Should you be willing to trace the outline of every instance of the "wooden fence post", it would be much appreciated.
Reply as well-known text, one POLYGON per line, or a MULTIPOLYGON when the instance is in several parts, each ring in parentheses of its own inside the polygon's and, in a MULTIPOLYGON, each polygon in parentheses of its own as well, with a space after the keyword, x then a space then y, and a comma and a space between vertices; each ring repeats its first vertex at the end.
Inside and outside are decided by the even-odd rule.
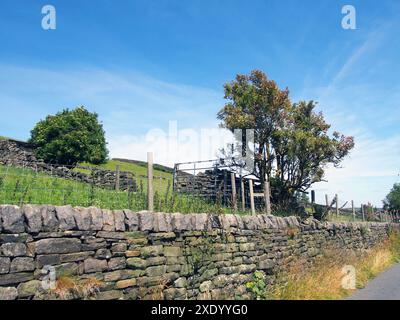
POLYGON ((116 173, 115 188, 116 191, 119 191, 120 187, 120 166, 118 165, 116 165, 116 173))
POLYGON ((329 195, 325 194, 325 199, 327 211, 327 215, 328 217, 330 216, 330 212, 329 207, 330 206, 328 196, 329 195))
POLYGON ((353 220, 354 222, 356 217, 355 212, 354 201, 353 200, 351 201, 352 209, 353 220))
POLYGON ((255 215, 255 210, 254 199, 254 195, 253 182, 251 178, 249 181, 250 196, 250 200, 251 210, 252 215, 255 215))
POLYGON ((311 190, 311 204, 314 205, 315 203, 315 190, 311 190))
POLYGON ((147 155, 147 160, 148 164, 147 171, 148 193, 148 211, 154 211, 154 199, 153 180, 153 154, 152 152, 148 152, 147 155))
POLYGON ((244 181, 242 176, 241 179, 241 193, 242 205, 242 209, 244 213, 246 209, 245 202, 246 204, 245 195, 245 186, 244 181))
POLYGON ((361 204, 361 210, 362 216, 362 220, 365 221, 364 206, 365 205, 361 204))
POLYGON ((232 172, 231 174, 231 178, 232 196, 232 201, 234 212, 237 213, 237 200, 236 183, 236 178, 235 173, 232 172))
POLYGON ((271 210, 270 193, 270 184, 268 179, 266 178, 264 185, 264 196, 265 200, 266 212, 267 214, 271 214, 271 210))
POLYGON ((336 204, 336 217, 340 216, 339 215, 339 207, 338 200, 338 196, 336 193, 335 197, 336 201, 335 200, 336 204))

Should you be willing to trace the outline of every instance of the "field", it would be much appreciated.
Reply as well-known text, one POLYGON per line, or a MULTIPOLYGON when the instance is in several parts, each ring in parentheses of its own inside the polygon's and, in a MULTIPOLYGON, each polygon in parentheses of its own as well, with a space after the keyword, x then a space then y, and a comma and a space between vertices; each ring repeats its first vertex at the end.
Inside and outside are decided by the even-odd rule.
MULTIPOLYGON (((99 165, 95 165, 87 163, 80 163, 79 166, 85 167, 89 167, 100 168, 115 171, 117 166, 120 166, 120 171, 124 171, 132 173, 136 181, 138 186, 142 186, 143 190, 147 190, 147 167, 146 163, 141 164, 131 163, 125 161, 113 160, 109 160, 107 163, 99 165)), ((172 173, 163 171, 157 169, 156 164, 153 171, 154 179, 153 181, 154 189, 156 192, 165 194, 170 192, 172 188, 173 177, 172 173)), ((77 167, 76 171, 80 171, 84 173, 90 173, 90 170, 78 168, 77 167)))
MULTIPOLYGON (((89 184, 52 176, 42 173, 37 173, 32 170, 0 165, 0 203, 20 205, 27 204, 69 205, 76 206, 96 206, 105 209, 130 209, 136 211, 147 209, 147 193, 144 182, 139 188, 137 192, 117 191, 100 188, 89 184)), ((154 198, 154 206, 156 211, 164 212, 199 213, 221 213, 230 212, 230 208, 222 208, 193 196, 172 194, 172 190, 167 190, 168 179, 166 178, 167 184, 155 183, 156 188, 154 198)), ((142 171, 135 171, 136 174, 145 172, 143 167, 137 168, 137 165, 128 164, 120 169, 134 170, 139 169, 142 171)), ((159 174, 172 179, 170 174, 163 172, 156 172, 159 174)), ((110 165, 115 165, 115 162, 110 165)))

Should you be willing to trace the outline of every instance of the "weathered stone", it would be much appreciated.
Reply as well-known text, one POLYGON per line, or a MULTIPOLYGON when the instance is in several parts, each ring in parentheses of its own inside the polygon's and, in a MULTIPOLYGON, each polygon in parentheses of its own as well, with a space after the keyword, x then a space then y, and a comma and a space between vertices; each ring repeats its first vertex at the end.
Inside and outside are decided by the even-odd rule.
POLYGON ((85 239, 83 244, 81 246, 81 250, 84 251, 90 251, 95 250, 106 247, 106 243, 104 239, 100 238, 91 238, 89 239, 85 239))
POLYGON ((81 244, 80 240, 71 238, 55 238, 53 239, 43 239, 35 242, 35 250, 36 254, 42 254, 63 253, 70 253, 79 252, 81 248, 81 244))
POLYGON ((189 214, 174 213, 172 216, 172 220, 173 230, 179 231, 190 230, 194 228, 195 222, 195 215, 189 214))
POLYGON ((135 269, 142 269, 146 268, 147 264, 146 260, 139 258, 130 258, 126 260, 126 264, 128 268, 135 269))
POLYGON ((0 207, 0 219, 2 220, 2 224, 3 232, 8 233, 21 233, 25 231, 24 220, 24 216, 22 211, 18 206, 10 205, 4 205, 0 207))
POLYGON ((18 297, 21 298, 25 298, 29 297, 34 296, 36 292, 40 291, 40 290, 42 287, 41 281, 36 280, 32 280, 27 282, 19 284, 17 289, 18 291, 18 297))
POLYGON ((152 212, 146 211, 142 211, 138 213, 139 217, 139 230, 144 231, 150 231, 154 230, 154 215, 152 212))
POLYGON ((158 233, 151 233, 149 236, 150 240, 153 241, 171 241, 175 239, 176 238, 176 234, 173 232, 162 232, 158 233))
POLYGON ((263 270, 269 270, 273 269, 276 263, 272 260, 271 260, 267 259, 269 260, 264 260, 259 262, 258 269, 263 270))
POLYGON ((164 265, 160 265, 162 266, 152 266, 147 268, 146 271, 146 275, 150 277, 160 276, 165 273, 166 273, 166 266, 164 265))
POLYGON ((80 270, 80 265, 76 264, 78 263, 69 262, 67 263, 65 263, 55 266, 56 274, 59 276, 71 276, 83 273, 83 270, 80 270))
POLYGON ((60 230, 71 230, 76 229, 76 225, 74 217, 74 209, 69 205, 65 206, 62 206, 56 207, 56 215, 59 222, 59 226, 60 230))
POLYGON ((127 279, 125 280, 121 280, 116 283, 115 286, 116 289, 124 289, 130 287, 132 287, 136 285, 136 279, 127 279))
POLYGON ((110 210, 104 209, 103 211, 102 209, 103 215, 103 231, 115 231, 115 226, 114 215, 112 211, 110 210))
POLYGON ((81 252, 66 254, 59 255, 60 261, 61 262, 63 263, 68 262, 75 262, 82 261, 86 259, 90 256, 94 254, 94 252, 87 251, 85 252, 81 252))
POLYGON ((113 270, 124 269, 126 266, 126 259, 123 257, 118 257, 114 258, 111 258, 108 263, 108 268, 109 270, 113 270))
POLYGON ((103 226, 103 215, 102 210, 94 207, 90 207, 88 208, 91 218, 91 223, 90 230, 98 231, 102 230, 103 226))
POLYGON ((125 252, 126 257, 136 257, 140 256, 140 250, 129 250, 125 252))
POLYGON ((168 264, 172 264, 170 265, 177 264, 184 264, 185 262, 185 258, 182 256, 168 256, 166 262, 168 264))
POLYGON ((185 288, 187 285, 187 279, 185 277, 181 277, 177 279, 174 282, 174 287, 179 288, 185 288))
POLYGON ((143 257, 147 257, 156 256, 162 254, 163 250, 163 246, 161 245, 156 245, 154 246, 148 246, 141 248, 141 254, 143 257))
POLYGON ((137 300, 139 295, 139 290, 136 288, 131 288, 124 290, 127 291, 124 296, 125 299, 128 300, 137 300))
POLYGON ((42 206, 41 205, 40 210, 42 217, 42 221, 43 225, 42 227, 42 231, 47 232, 49 232, 58 231, 59 225, 58 218, 57 220, 56 214, 56 210, 54 206, 42 206))
POLYGON ((106 260, 102 260, 90 258, 84 260, 84 267, 85 273, 88 273, 99 272, 107 270, 108 267, 107 262, 106 260))
POLYGON ((209 219, 208 215, 204 213, 200 213, 200 214, 195 215, 194 220, 194 229, 197 230, 206 230, 209 228, 208 223, 209 219))
POLYGON ((255 243, 240 243, 239 246, 239 250, 242 251, 248 251, 255 250, 255 243))
POLYGON ((107 231, 100 231, 97 233, 97 237, 108 239, 115 239, 119 240, 126 239, 126 235, 125 234, 121 232, 107 231))
POLYGON ((28 271, 33 271, 35 268, 35 266, 33 258, 25 257, 17 257, 12 260, 10 268, 10 272, 13 273, 28 271))
POLYGON ((173 246, 164 246, 164 256, 168 257, 175 256, 180 256, 182 253, 181 247, 173 246))
POLYGON ((10 274, 6 274, 0 275, 0 286, 4 286, 8 285, 17 284, 28 281, 33 279, 33 273, 8 273, 10 274))
POLYGON ((167 265, 166 273, 167 272, 180 272, 182 268, 182 266, 180 265, 167 265))
POLYGON ((129 231, 135 231, 139 230, 139 218, 138 214, 133 212, 129 210, 124 210, 125 217, 125 221, 126 229, 129 231))
POLYGON ((5 274, 9 272, 10 268, 11 261, 10 258, 6 257, 0 257, 0 274, 5 274))
POLYGON ((96 297, 97 300, 118 300, 123 298, 123 294, 122 291, 114 290, 109 290, 111 291, 106 291, 98 293, 96 297))
POLYGON ((105 273, 104 274, 104 281, 108 282, 113 281, 124 280, 130 278, 138 277, 143 275, 144 274, 144 270, 128 270, 124 269, 126 270, 119 270, 111 272, 105 273))
POLYGON ((159 276, 151 277, 143 276, 139 278, 137 278, 137 285, 140 287, 147 287, 158 286, 165 280, 163 276, 159 276))
POLYGON ((160 212, 158 213, 154 213, 154 217, 156 226, 155 231, 160 232, 168 232, 172 231, 172 219, 171 214, 169 214, 160 212))
POLYGON ((218 288, 223 288, 229 283, 231 278, 225 275, 217 275, 212 281, 213 285, 218 288))
POLYGON ((73 216, 75 220, 78 230, 91 230, 92 220, 92 216, 89 208, 77 207, 73 210, 73 216))
POLYGON ((118 231, 124 231, 126 230, 125 225, 125 215, 123 211, 121 210, 114 210, 113 212, 114 216, 115 230, 118 231))
POLYGON ((95 258, 102 259, 108 259, 112 257, 111 251, 107 249, 101 248, 96 251, 95 258))
POLYGON ((166 260, 166 257, 151 257, 146 259, 148 267, 149 266, 153 266, 158 265, 165 264, 166 260))
POLYGON ((40 207, 31 205, 24 205, 22 209, 26 220, 27 226, 27 230, 28 232, 37 233, 41 231, 42 225, 42 214, 40 210, 40 207))
POLYGON ((25 256, 27 253, 26 245, 22 243, 6 243, 2 245, 0 251, 5 256, 14 257, 21 256, 25 256))
POLYGON ((60 263, 61 263, 60 255, 58 254, 52 254, 48 255, 38 255, 36 259, 38 268, 42 268, 43 266, 50 265, 56 265, 60 263))
POLYGON ((213 287, 212 281, 208 280, 206 281, 205 281, 201 283, 199 288, 200 292, 206 292, 210 291, 213 287))
POLYGON ((125 253, 123 252, 127 251, 127 244, 125 243, 114 243, 111 247, 111 251, 114 253, 125 253))
POLYGON ((186 298, 186 294, 187 292, 186 288, 168 288, 170 289, 166 289, 163 291, 164 297, 167 300, 182 300, 186 298))
POLYGON ((12 287, 0 287, 0 300, 15 300, 18 296, 18 292, 16 288, 12 287))

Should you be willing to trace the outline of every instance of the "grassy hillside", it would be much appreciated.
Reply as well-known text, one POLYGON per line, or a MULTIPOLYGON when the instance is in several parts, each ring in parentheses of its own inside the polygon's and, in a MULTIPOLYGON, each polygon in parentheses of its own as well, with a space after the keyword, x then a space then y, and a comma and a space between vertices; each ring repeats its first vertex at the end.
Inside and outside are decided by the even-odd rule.
MULTIPOLYGON (((146 189, 141 188, 138 192, 129 192, 110 190, 94 187, 88 184, 47 175, 43 173, 37 173, 32 170, 5 166, 0 165, 0 203, 20 205, 27 204, 69 205, 76 206, 95 206, 106 209, 129 209, 137 211, 147 209, 147 200, 146 189)), ((155 211, 166 212, 196 213, 205 212, 223 212, 227 210, 208 203, 196 197, 157 192, 154 198, 155 211)))
MULTIPOLYGON (((80 166, 89 167, 97 167, 109 170, 116 170, 116 167, 119 166, 121 171, 125 171, 130 172, 134 175, 136 181, 139 187, 142 186, 146 191, 147 187, 147 164, 143 162, 144 165, 118 160, 110 160, 106 163, 98 166, 87 163, 80 163, 80 166)), ((172 173, 157 169, 155 166, 153 171, 154 179, 154 187, 155 191, 164 194, 168 192, 172 191, 173 176, 172 173)), ((89 170, 81 169, 74 169, 82 172, 89 173, 89 170)))

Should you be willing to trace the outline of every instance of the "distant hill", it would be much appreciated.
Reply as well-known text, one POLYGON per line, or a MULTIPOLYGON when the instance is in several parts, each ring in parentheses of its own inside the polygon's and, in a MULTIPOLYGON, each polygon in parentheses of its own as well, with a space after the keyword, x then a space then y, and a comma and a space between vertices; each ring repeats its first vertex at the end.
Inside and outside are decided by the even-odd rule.
MULTIPOLYGON (((143 167, 147 167, 147 163, 143 161, 134 160, 119 158, 114 158, 111 160, 117 161, 129 163, 138 165, 143 167)), ((154 166, 153 166, 155 170, 162 171, 168 173, 173 173, 174 169, 163 165, 158 164, 154 164, 154 166)))

